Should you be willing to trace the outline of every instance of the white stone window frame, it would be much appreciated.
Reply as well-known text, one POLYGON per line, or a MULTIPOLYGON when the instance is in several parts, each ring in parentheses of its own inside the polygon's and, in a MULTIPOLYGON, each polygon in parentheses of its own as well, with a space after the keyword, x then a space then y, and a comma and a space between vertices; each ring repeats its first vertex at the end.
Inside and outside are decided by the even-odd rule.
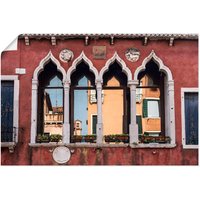
MULTIPOLYGON (((66 73, 64 69, 60 64, 60 63, 53 55, 51 51, 49 51, 49 52, 40 62, 37 68, 35 69, 32 80, 32 103, 31 122, 31 136, 30 140, 31 144, 35 144, 36 143, 37 127, 37 120, 38 102, 38 85, 39 83, 38 78, 40 74, 44 69, 44 68, 51 60, 56 66, 58 71, 62 73, 63 77, 63 81, 62 79, 63 84, 63 88, 65 91, 66 73)), ((66 119, 65 117, 66 111, 64 111, 64 115, 63 131, 62 136, 63 136, 63 140, 64 142, 66 141, 66 137, 64 133, 66 132, 66 119)), ((64 94, 64 101, 65 103, 65 99, 66 99, 64 94)), ((66 110, 65 107, 66 108, 64 103, 64 109, 65 110, 66 110)))
MULTIPOLYGON (((102 92, 103 76, 105 72, 109 70, 110 65, 115 61, 119 63, 121 67, 123 72, 127 75, 128 82, 128 86, 130 89, 130 105, 131 121, 129 125, 129 145, 133 148, 171 148, 176 146, 175 137, 175 128, 174 105, 174 81, 171 72, 168 67, 165 66, 160 58, 158 58, 153 50, 152 51, 149 56, 145 58, 141 66, 136 69, 134 76, 134 81, 132 78, 132 74, 130 70, 116 52, 114 54, 106 63, 99 73, 97 69, 93 65, 90 59, 85 55, 84 51, 81 52, 80 56, 76 58, 73 62, 71 66, 66 73, 64 69, 50 51, 44 59, 42 59, 38 67, 35 69, 32 81, 32 106, 31 129, 31 142, 30 146, 36 147, 41 146, 51 146, 51 144, 35 144, 35 140, 37 128, 37 100, 38 78, 39 73, 44 70, 44 67, 50 60, 57 65, 57 70, 63 74, 64 96, 64 113, 63 136, 62 145, 68 146, 72 145, 73 146, 77 144, 70 144, 70 133, 69 110, 69 95, 71 80, 71 74, 75 71, 78 64, 83 61, 88 64, 90 71, 94 73, 95 77, 97 96, 97 144, 87 146, 92 147, 97 145, 113 147, 118 145, 107 144, 103 144, 103 134, 102 111, 102 92), (138 144, 138 126, 136 122, 136 88, 138 84, 137 76, 140 72, 145 69, 146 64, 153 58, 157 64, 158 62, 159 70, 165 72, 166 76, 166 81, 165 87, 167 92, 166 92, 165 96, 169 96, 166 102, 167 109, 166 122, 167 122, 166 126, 169 134, 168 134, 171 138, 171 144, 160 144, 156 145, 148 144, 138 144)), ((119 145, 120 146, 127 146, 127 144, 119 145)))
POLYGON ((14 83, 14 97, 13 106, 14 110, 13 115, 13 127, 17 128, 16 129, 16 132, 12 134, 16 134, 15 137, 15 141, 11 142, 1 142, 1 147, 7 147, 12 148, 12 146, 16 146, 14 145, 18 142, 19 126, 19 82, 18 75, 1 75, 1 81, 13 81, 14 83))
MULTIPOLYGON (((93 73, 95 77, 95 82, 96 86, 95 90, 96 90, 98 94, 97 88, 99 87, 98 75, 98 71, 93 65, 93 64, 89 58, 85 55, 84 51, 82 51, 80 55, 74 60, 72 64, 67 71, 65 86, 68 89, 64 91, 65 93, 66 98, 65 105, 66 108, 69 108, 70 105, 69 100, 69 92, 71 81, 71 77, 72 73, 76 71, 77 66, 82 62, 84 62, 89 66, 89 70, 93 73)), ((69 109, 65 109, 65 114, 64 118, 66 119, 66 132, 65 132, 67 140, 66 141, 67 144, 71 143, 70 142, 70 128, 69 113, 69 109)), ((101 125, 98 124, 99 123, 97 119, 97 142, 97 143, 101 143, 102 138, 101 133, 101 129, 102 131, 101 125)), ((99 104, 97 99, 97 109, 99 113, 100 107, 100 102, 99 104)))
MULTIPOLYGON (((137 68, 134 74, 134 82, 138 84, 138 74, 146 69, 146 65, 149 61, 153 59, 154 62, 158 65, 159 69, 159 71, 163 72, 166 76, 165 77, 164 84, 165 84, 164 88, 165 102, 165 135, 170 137, 171 139, 170 144, 166 144, 165 146, 169 146, 174 147, 176 146, 176 139, 175 120, 175 115, 174 96, 174 82, 173 77, 171 71, 168 67, 164 65, 163 61, 157 56, 154 50, 152 50, 150 54, 143 60, 142 65, 137 68)), ((142 144, 142 146, 148 145, 149 144, 142 144)), ((134 143, 137 143, 139 141, 134 141, 134 143)), ((138 147, 140 145, 139 143, 138 147)))
POLYGON ((198 149, 199 147, 199 145, 188 145, 187 146, 186 141, 185 137, 186 139, 185 124, 185 100, 184 96, 185 98, 185 93, 198 93, 199 91, 199 89, 195 87, 190 87, 188 88, 181 88, 181 111, 182 127, 182 141, 183 149, 198 149))
MULTIPOLYGON (((130 108, 131 112, 130 116, 129 133, 129 143, 131 144, 135 142, 138 142, 138 126, 136 122, 136 88, 137 82, 133 81, 132 78, 132 73, 131 71, 122 58, 121 59, 117 52, 115 52, 113 56, 109 59, 107 61, 105 65, 101 70, 99 74, 99 80, 101 83, 101 87, 102 87, 103 82, 103 75, 108 71, 110 66, 116 61, 120 66, 122 70, 122 71, 127 77, 127 85, 130 89, 130 108)), ((102 121, 102 113, 100 113, 101 116, 100 117, 102 121)), ((103 123, 102 125, 102 129, 103 129, 103 123)), ((102 135, 103 135, 103 131, 102 130, 102 135)), ((101 90, 103 89, 101 88, 101 90)), ((100 97, 100 94, 99 95, 100 97)))

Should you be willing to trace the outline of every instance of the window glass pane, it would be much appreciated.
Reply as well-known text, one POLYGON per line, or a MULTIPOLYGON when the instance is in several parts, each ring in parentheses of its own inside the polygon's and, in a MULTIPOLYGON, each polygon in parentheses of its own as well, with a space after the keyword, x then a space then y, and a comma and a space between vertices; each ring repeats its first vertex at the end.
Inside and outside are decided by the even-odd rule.
POLYGON ((142 88, 142 90, 141 101, 136 101, 136 115, 141 116, 141 120, 140 121, 138 120, 137 122, 139 127, 138 127, 140 131, 139 133, 143 135, 146 134, 150 134, 159 135, 161 132, 161 124, 160 101, 160 89, 158 88, 142 88))
POLYGON ((83 76, 83 77, 79 79, 77 87, 90 87, 91 85, 91 81, 85 76, 83 76))
POLYGON ((108 79, 107 86, 113 87, 111 86, 120 86, 120 82, 113 76, 109 81, 108 79))
POLYGON ((104 100, 102 106, 103 124, 104 125, 103 129, 104 135, 117 134, 123 134, 123 117, 124 113, 123 106, 123 91, 124 90, 120 89, 115 90, 107 89, 103 91, 104 95, 104 100))
POLYGON ((51 79, 49 80, 51 81, 49 81, 47 86, 45 87, 62 87, 62 82, 60 78, 56 75, 51 79))
POLYGON ((156 101, 152 100, 149 100, 147 104, 148 108, 148 117, 159 117, 159 102, 155 100, 156 101))
POLYGON ((63 123, 63 89, 45 89, 44 92, 44 133, 57 134, 58 134, 62 135, 63 123))
POLYGON ((12 142, 13 140, 13 108, 14 90, 14 82, 12 81, 2 81, 1 84, 1 142, 12 142))
POLYGON ((80 89, 82 90, 74 90, 74 135, 85 135, 96 134, 94 133, 93 132, 93 127, 92 122, 93 124, 93 120, 92 116, 97 114, 97 104, 92 101, 91 100, 91 90, 84 90, 80 89))
POLYGON ((198 145, 198 93, 185 93, 185 124, 186 140, 186 144, 189 145, 198 145))

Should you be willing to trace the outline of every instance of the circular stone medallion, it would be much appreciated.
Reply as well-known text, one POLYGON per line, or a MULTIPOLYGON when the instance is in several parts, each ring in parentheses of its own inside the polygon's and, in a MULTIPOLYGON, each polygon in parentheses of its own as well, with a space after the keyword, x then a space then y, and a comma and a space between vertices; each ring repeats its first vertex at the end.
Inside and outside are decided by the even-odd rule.
POLYGON ((139 58, 140 57, 140 53, 138 49, 134 48, 130 48, 126 50, 125 55, 127 59, 128 60, 132 62, 136 62, 139 58))
POLYGON ((71 156, 70 150, 66 147, 56 147, 53 152, 53 157, 54 161, 60 164, 64 164, 64 163, 68 162, 71 156))
POLYGON ((74 55, 72 51, 68 49, 64 49, 60 52, 59 56, 60 60, 64 62, 67 62, 73 59, 74 55))

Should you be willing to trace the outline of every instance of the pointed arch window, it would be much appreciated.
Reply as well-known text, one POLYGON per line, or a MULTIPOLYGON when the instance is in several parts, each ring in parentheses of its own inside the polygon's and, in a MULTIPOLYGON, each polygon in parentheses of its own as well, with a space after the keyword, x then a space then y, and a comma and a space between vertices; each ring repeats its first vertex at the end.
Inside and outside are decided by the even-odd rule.
POLYGON ((89 67, 85 62, 81 61, 77 66, 75 71, 72 73, 71 78, 70 98, 71 100, 70 113, 71 131, 70 129, 71 135, 71 142, 95 142, 96 140, 96 125, 97 121, 95 117, 93 116, 97 116, 97 106, 96 95, 95 76, 89 69, 89 67))
POLYGON ((136 101, 136 112, 138 127, 139 139, 141 143, 149 143, 153 142, 160 143, 164 143, 169 142, 169 138, 166 137, 165 128, 165 113, 164 96, 165 98, 164 84, 166 76, 163 72, 159 71, 158 65, 157 65, 152 58, 146 65, 145 70, 139 73, 138 76, 139 86, 138 84, 137 89, 142 89, 141 97, 141 101, 136 101))
POLYGON ((127 86, 127 77, 122 71, 122 69, 116 60, 114 63, 110 65, 108 70, 103 76, 103 88, 104 100, 102 106, 103 129, 103 131, 105 142, 120 142, 127 143, 129 140, 128 133, 129 135, 129 130, 128 126, 130 122, 130 110, 129 106, 130 102, 130 94, 129 89, 127 86))
POLYGON ((51 138, 57 138, 58 142, 62 137, 63 127, 63 115, 64 111, 63 100, 63 92, 62 75, 61 73, 57 71, 57 67, 54 63, 50 61, 44 68, 44 70, 40 73, 38 78, 39 82, 38 91, 38 112, 37 120, 38 118, 37 129, 37 134, 36 141, 39 142, 46 142, 53 141, 55 140, 51 138))

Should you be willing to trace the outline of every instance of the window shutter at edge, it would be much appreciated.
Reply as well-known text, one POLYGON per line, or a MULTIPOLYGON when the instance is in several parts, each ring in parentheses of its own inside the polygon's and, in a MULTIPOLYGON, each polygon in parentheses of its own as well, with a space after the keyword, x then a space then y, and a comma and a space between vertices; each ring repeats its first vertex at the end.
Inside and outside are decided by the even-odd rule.
POLYGON ((148 111, 147 104, 148 100, 147 99, 143 99, 143 118, 149 117, 148 116, 148 111))

